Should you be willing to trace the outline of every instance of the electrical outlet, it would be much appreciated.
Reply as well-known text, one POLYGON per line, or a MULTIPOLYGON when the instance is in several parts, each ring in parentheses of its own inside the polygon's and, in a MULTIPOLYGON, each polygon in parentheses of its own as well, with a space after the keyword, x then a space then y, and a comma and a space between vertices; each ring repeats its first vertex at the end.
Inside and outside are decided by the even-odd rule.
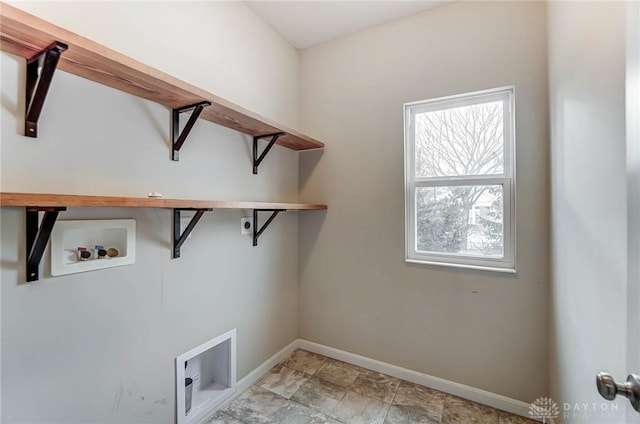
MULTIPOLYGON (((183 234, 185 230, 189 224, 191 220, 191 217, 181 217, 180 220, 180 234, 183 234)), ((190 239, 192 237, 192 233, 190 233, 187 237, 187 239, 190 239)))
POLYGON ((251 217, 241 217, 241 234, 246 235, 251 235, 253 230, 253 221, 251 217))

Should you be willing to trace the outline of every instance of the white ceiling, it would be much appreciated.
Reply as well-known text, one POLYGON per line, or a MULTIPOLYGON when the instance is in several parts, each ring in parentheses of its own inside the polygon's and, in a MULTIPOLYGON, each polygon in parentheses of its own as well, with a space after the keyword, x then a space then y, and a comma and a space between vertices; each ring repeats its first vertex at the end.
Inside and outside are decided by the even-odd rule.
POLYGON ((359 0, 323 1, 276 1, 254 0, 245 2, 252 10, 279 33, 295 47, 301 49, 311 47, 339 37, 413 14, 441 5, 452 0, 385 0, 381 1, 359 0))

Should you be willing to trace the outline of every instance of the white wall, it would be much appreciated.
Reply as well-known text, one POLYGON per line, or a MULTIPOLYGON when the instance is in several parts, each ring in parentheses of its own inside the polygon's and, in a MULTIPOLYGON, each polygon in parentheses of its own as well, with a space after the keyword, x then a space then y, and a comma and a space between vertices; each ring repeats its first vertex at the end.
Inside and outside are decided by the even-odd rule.
POLYGON ((627 251, 628 257, 627 271, 628 291, 628 326, 627 333, 628 345, 627 370, 636 373, 640 372, 640 218, 640 163, 640 3, 629 2, 626 6, 627 21, 626 58, 625 102, 626 110, 626 135, 628 207, 627 251))
POLYGON ((456 2, 301 52, 301 126, 327 143, 326 152, 301 155, 300 172, 301 197, 329 203, 327 215, 300 216, 301 334, 303 338, 527 402, 548 393, 548 178, 546 6, 543 2, 456 2), (514 84, 516 93, 518 275, 413 265, 404 262, 403 103, 514 84))
MULTIPOLYGON (((174 422, 174 357, 234 327, 238 329, 238 378, 242 377, 298 336, 298 216, 294 213, 281 214, 261 237, 259 247, 252 247, 250 237, 240 235, 240 211, 208 211, 184 245, 181 259, 170 260, 171 210, 95 209, 74 208, 62 213, 60 219, 135 218, 137 223, 137 260, 135 265, 61 277, 50 277, 49 253, 45 251, 40 282, 24 284, 24 208, 1 208, 1 283, 2 423, 30 422, 154 422, 174 422)), ((161 191, 166 197, 296 201, 298 194, 297 154, 277 146, 262 164, 258 177, 251 174, 250 137, 200 120, 181 151, 180 163, 169 161, 169 111, 157 105, 59 71, 55 76, 40 122, 38 140, 22 137, 24 101, 24 60, 1 54, 1 191, 17 191, 144 196, 150 191, 161 191)), ((297 118, 297 53, 241 3, 114 3, 19 3, 18 5, 53 21, 281 122, 295 125, 297 118)))
MULTIPOLYGON (((595 374, 600 371, 610 372, 618 379, 627 375, 626 362, 626 269, 627 245, 625 141, 625 4, 621 2, 551 2, 549 6, 549 70, 551 117, 552 232, 552 258, 553 262, 551 380, 552 396, 562 403, 604 403, 595 389, 595 374)), ((576 419, 571 415, 565 422, 621 422, 621 416, 603 417, 588 412, 576 419)), ((627 401, 617 399, 621 411, 627 401)))
POLYGON ((298 108, 298 52, 242 2, 230 1, 209 2, 195 1, 161 1, 153 5, 139 1, 8 1, 13 5, 174 76, 285 125, 296 128, 298 108))

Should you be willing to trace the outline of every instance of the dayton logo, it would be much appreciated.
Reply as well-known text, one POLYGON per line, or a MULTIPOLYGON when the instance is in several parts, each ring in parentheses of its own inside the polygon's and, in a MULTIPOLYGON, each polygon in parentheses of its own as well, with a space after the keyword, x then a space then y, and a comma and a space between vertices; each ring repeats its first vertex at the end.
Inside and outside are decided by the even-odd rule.
POLYGON ((553 419, 558 417, 560 413, 558 406, 551 398, 546 398, 542 397, 537 399, 530 405, 529 410, 529 414, 532 418, 537 419, 541 419, 544 424, 548 423, 551 424, 554 422, 553 419))

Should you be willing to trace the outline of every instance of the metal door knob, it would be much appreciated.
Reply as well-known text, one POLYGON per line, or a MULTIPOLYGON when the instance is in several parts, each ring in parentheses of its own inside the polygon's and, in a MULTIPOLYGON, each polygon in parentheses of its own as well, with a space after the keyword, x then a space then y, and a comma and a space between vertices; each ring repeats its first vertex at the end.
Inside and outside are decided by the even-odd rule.
POLYGON ((617 395, 622 395, 628 398, 636 411, 640 412, 640 376, 632 374, 629 375, 626 382, 622 384, 617 384, 611 374, 605 372, 601 372, 596 375, 596 380, 598 391, 602 397, 608 400, 614 400, 617 395))

